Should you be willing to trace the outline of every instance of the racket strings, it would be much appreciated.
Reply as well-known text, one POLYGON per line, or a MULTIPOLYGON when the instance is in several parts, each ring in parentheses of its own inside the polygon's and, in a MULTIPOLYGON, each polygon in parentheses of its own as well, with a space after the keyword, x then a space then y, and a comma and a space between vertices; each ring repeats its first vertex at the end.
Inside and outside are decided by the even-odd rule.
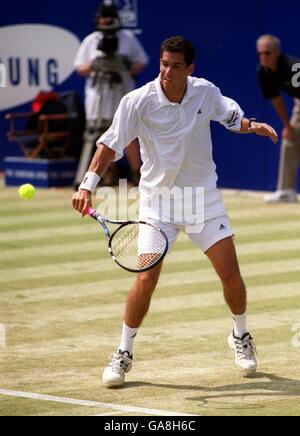
POLYGON ((112 239, 111 244, 112 253, 116 261, 123 267, 130 270, 139 271, 150 268, 159 262, 160 260, 165 254, 167 247, 167 240, 163 233, 156 228, 150 225, 139 223, 133 223, 122 227, 115 233, 112 239))

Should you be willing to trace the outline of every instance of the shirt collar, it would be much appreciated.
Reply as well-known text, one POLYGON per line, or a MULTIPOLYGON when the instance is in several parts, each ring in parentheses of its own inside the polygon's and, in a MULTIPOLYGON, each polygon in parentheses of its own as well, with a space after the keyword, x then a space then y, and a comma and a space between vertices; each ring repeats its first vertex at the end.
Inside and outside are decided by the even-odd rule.
POLYGON ((192 78, 190 77, 189 76, 188 81, 187 91, 186 93, 183 100, 183 103, 189 100, 195 95, 197 94, 197 89, 192 83, 192 78))
MULTIPOLYGON (((168 99, 164 93, 164 92, 161 85, 161 76, 159 75, 155 80, 155 85, 158 98, 159 102, 162 107, 178 105, 178 103, 174 103, 168 100, 168 99)), ((188 101, 195 95, 197 91, 195 87, 192 84, 191 77, 189 77, 188 80, 187 90, 185 95, 181 104, 185 104, 188 101)))

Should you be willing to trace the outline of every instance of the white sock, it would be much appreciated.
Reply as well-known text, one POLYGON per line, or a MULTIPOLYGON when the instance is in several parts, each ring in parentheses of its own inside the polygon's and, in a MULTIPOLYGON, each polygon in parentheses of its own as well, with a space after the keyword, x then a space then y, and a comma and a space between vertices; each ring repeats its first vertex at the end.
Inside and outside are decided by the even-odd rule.
POLYGON ((124 322, 123 327, 121 343, 119 349, 119 350, 123 352, 128 351, 132 356, 133 352, 133 343, 139 329, 135 327, 135 329, 127 327, 127 326, 124 322))
POLYGON ((233 321, 234 325, 234 333, 236 337, 241 338, 247 333, 248 333, 247 324, 247 311, 245 314, 241 315, 236 315, 232 314, 233 321))

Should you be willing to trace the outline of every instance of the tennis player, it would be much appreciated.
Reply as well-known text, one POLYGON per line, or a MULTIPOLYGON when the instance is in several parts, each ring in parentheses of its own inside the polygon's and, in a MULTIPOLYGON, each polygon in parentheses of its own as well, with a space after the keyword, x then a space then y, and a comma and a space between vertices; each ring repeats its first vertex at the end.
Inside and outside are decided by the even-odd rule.
MULTIPOLYGON (((229 345, 235 353, 235 362, 238 368, 247 373, 255 372, 257 368, 256 348, 247 326, 247 297, 245 285, 241 276, 233 238, 234 234, 221 195, 216 186, 217 180, 216 167, 213 160, 210 121, 217 121, 232 132, 254 134, 269 137, 274 143, 278 143, 278 134, 268 125, 245 118, 242 110, 236 102, 222 95, 219 89, 207 80, 194 77, 196 53, 192 43, 184 38, 176 36, 165 41, 161 47, 160 74, 157 79, 125 96, 121 102, 110 129, 98 140, 98 148, 90 167, 78 191, 73 198, 73 207, 84 216, 92 204, 91 196, 98 183, 111 161, 120 159, 126 146, 138 137, 140 142, 143 164, 141 172, 140 195, 140 219, 147 219, 160 227, 167 235, 171 251, 181 229, 185 230, 192 241, 207 255, 221 280, 224 290, 225 299, 230 309, 233 320, 233 328, 228 340, 229 345), (204 187, 204 224, 198 232, 191 231, 191 222, 175 222, 170 215, 168 222, 161 213, 161 209, 153 206, 153 188, 175 188, 182 189, 204 187)), ((124 385, 126 374, 132 369, 134 340, 149 309, 152 296, 157 285, 162 268, 162 263, 147 272, 141 273, 137 276, 136 282, 128 297, 120 347, 103 373, 103 383, 109 387, 119 387, 124 385)))

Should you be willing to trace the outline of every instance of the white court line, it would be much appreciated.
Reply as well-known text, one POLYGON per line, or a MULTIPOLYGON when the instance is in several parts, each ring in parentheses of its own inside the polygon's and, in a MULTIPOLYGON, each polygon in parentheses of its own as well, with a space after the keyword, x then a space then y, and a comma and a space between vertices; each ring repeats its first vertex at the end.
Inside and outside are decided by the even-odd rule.
POLYGON ((90 407, 95 408, 103 408, 115 410, 120 412, 135 413, 139 413, 147 415, 168 416, 194 416, 196 415, 185 414, 177 412, 165 411, 160 410, 143 408, 128 406, 113 404, 91 401, 60 397, 45 395, 38 394, 27 392, 4 390, 0 389, 0 395, 37 400, 44 401, 53 402, 63 404, 70 404, 74 405, 90 407))

